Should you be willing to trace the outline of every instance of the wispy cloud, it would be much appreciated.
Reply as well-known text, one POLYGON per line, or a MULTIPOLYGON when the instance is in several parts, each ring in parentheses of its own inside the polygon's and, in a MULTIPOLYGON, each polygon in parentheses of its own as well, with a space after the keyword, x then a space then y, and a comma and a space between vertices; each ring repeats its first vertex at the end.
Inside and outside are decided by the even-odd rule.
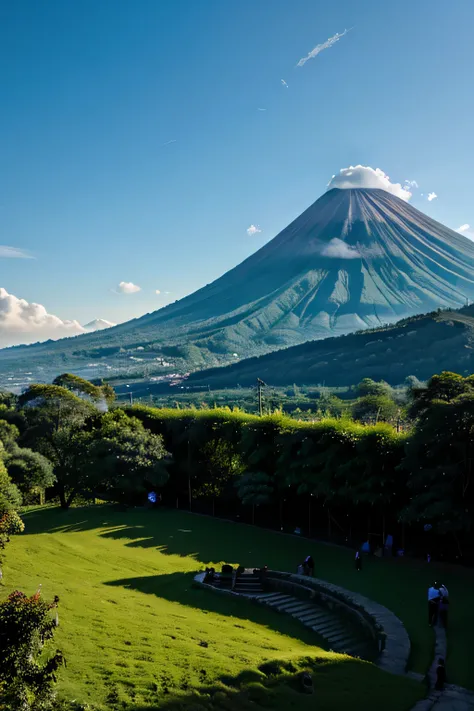
POLYGON ((263 112, 267 111, 267 109, 265 108, 260 108, 260 107, 256 110, 263 112))
POLYGON ((288 86, 287 82, 283 79, 281 79, 281 83, 284 87, 288 88, 288 86))
POLYGON ((427 197, 428 201, 432 201, 438 197, 436 193, 434 192, 430 192, 427 197))
POLYGON ((172 139, 162 144, 162 146, 166 146, 174 143, 177 142, 176 139, 172 139))
POLYGON ((470 225, 466 223, 457 228, 456 231, 456 232, 461 233, 461 234, 468 231, 470 229, 470 225))
POLYGON ((418 189, 419 187, 419 186, 416 180, 411 180, 405 179, 405 183, 408 187, 409 188, 414 188, 418 189))
POLYGON ((5 245, 0 245, 0 258, 6 258, 29 259, 34 259, 33 255, 26 251, 19 248, 9 246, 5 245))
POLYGON ((127 282, 123 281, 119 283, 118 288, 118 292, 124 294, 129 294, 136 293, 140 291, 141 291, 141 287, 131 282, 127 282))
POLYGON ((325 245, 321 251, 321 255, 331 258, 353 259, 358 258, 361 256, 357 248, 348 244, 339 238, 332 238, 327 245, 325 245))
POLYGON ((261 233, 262 231, 260 227, 253 224, 251 224, 247 229, 247 234, 250 236, 252 236, 258 233, 261 233))
POLYGON ((158 289, 156 289, 155 292, 156 295, 160 295, 161 293, 162 292, 158 289))
POLYGON ((315 46, 307 55, 299 60, 296 66, 300 67, 304 65, 307 61, 317 56, 323 51, 330 48, 349 32, 351 28, 349 30, 345 29, 343 33, 337 33, 328 39, 324 42, 315 46))

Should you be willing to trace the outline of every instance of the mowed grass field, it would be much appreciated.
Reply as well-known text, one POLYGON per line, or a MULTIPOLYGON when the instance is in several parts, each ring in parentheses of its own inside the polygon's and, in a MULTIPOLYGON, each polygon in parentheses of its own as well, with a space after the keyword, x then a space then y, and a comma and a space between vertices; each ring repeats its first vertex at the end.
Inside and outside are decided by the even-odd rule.
POLYGON ((50 508, 36 509, 25 514, 26 532, 9 543, 0 598, 15 588, 33 594, 41 584, 44 597, 60 596, 60 624, 55 641, 67 657, 67 668, 60 673, 60 694, 101 709, 118 708, 140 711, 151 709, 242 709, 269 706, 275 709, 355 709, 395 711, 411 708, 424 691, 421 684, 382 672, 371 664, 332 653, 317 646, 317 637, 290 618, 241 599, 232 599, 192 587, 193 574, 209 564, 268 565, 273 568, 291 570, 310 551, 316 560, 316 575, 362 592, 387 605, 404 620, 413 642, 412 669, 425 672, 432 656, 433 636, 426 619, 426 587, 434 575, 442 574, 453 599, 448 666, 449 680, 467 686, 474 659, 469 643, 473 620, 468 603, 474 580, 472 572, 457 568, 442 570, 408 560, 369 560, 360 575, 354 570, 352 551, 314 543, 287 536, 247 526, 168 510, 122 512, 101 506, 65 511, 50 508), (301 695, 295 681, 296 671, 310 667, 314 673, 315 695, 301 695))

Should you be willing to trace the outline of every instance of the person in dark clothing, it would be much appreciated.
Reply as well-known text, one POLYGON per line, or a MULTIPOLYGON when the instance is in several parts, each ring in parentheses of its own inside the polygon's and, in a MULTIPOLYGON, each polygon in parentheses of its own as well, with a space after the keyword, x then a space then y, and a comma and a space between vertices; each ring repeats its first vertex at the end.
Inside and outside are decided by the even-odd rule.
POLYGON ((314 562, 312 556, 308 555, 305 559, 303 563, 304 570, 304 574, 312 577, 314 572, 314 562))
POLYGON ((436 677, 435 690, 442 691, 446 682, 446 676, 445 661, 443 658, 439 658, 437 667, 436 672, 436 677))
POLYGON ((361 571, 362 569, 362 557, 360 551, 357 551, 355 555, 355 566, 357 571, 361 571))
POLYGON ((441 594, 438 608, 439 620, 443 628, 447 629, 448 619, 449 603, 449 599, 448 595, 443 595, 443 586, 440 590, 440 594, 441 594))
POLYGON ((428 590, 428 609, 429 625, 434 627, 437 623, 438 619, 439 601, 441 596, 440 595, 439 587, 437 583, 434 583, 428 590))

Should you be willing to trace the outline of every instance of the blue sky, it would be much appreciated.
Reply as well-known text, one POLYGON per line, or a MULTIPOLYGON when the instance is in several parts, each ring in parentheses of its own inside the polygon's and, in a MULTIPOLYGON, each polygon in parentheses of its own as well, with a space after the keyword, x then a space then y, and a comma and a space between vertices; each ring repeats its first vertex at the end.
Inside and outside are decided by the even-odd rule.
POLYGON ((0 5, 0 244, 31 252, 35 259, 0 258, 0 286, 12 295, 43 304, 48 312, 84 323, 97 316, 118 322, 156 309, 212 280, 267 242, 322 193, 334 172, 360 163, 384 170, 393 181, 416 180, 419 185, 411 203, 451 227, 474 223, 472 164, 474 153, 472 72, 474 68, 474 3, 463 0, 420 0, 405 4, 366 0, 240 0, 232 3, 221 0, 93 0, 47 1, 7 0, 0 5), (300 68, 296 63, 316 45, 347 28, 352 31, 300 68), (134 294, 113 293, 122 280, 142 287, 134 294), (247 227, 257 225, 263 230, 249 237, 247 227), (433 190, 439 197, 429 203, 425 196, 433 190))

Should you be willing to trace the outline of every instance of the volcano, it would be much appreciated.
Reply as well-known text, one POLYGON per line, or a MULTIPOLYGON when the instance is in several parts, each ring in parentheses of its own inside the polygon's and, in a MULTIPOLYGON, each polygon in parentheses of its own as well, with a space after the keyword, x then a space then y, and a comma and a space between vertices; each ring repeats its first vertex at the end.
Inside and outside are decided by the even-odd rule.
MULTIPOLYGON (((332 189, 328 191, 271 241, 239 265, 202 289, 160 310, 102 332, 87 334, 47 344, 49 350, 67 352, 132 344, 192 344, 210 354, 234 354, 241 358, 308 341, 380 326, 406 317, 447 307, 458 308, 474 298, 474 243, 464 236, 440 224, 393 194, 377 188, 332 189)), ((34 353, 35 349, 44 350, 46 344, 12 350, 34 353)), ((0 366, 5 354, 0 352, 0 366)))

